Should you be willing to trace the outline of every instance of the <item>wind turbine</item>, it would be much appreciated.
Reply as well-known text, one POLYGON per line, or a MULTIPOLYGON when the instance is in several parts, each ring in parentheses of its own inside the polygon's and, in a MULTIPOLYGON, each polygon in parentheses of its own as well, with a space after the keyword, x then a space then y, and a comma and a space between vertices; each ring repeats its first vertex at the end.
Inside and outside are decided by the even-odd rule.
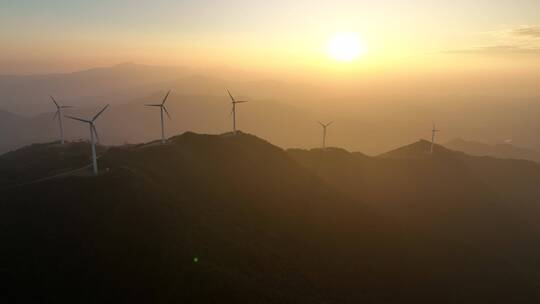
POLYGON ((231 114, 233 115, 233 133, 236 134, 236 104, 248 102, 249 101, 237 101, 232 95, 228 89, 227 90, 228 94, 231 100, 232 106, 231 114))
POLYGON ((323 128, 323 135, 322 148, 325 149, 326 147, 326 141, 327 127, 331 125, 333 122, 333 121, 326 124, 324 124, 320 122, 319 123, 323 128))
POLYGON ((89 125, 90 131, 90 137, 92 153, 92 157, 93 171, 96 176, 98 173, 97 161, 94 134, 97 139, 98 143, 99 141, 99 137, 97 131, 95 127, 95 120, 110 106, 108 105, 107 105, 100 111, 90 120, 83 119, 71 116, 65 116, 68 118, 79 121, 90 124, 89 125))
POLYGON ((437 132, 440 132, 440 130, 436 129, 435 123, 433 123, 432 135, 431 148, 430 153, 433 153, 434 151, 435 137, 437 132))
POLYGON ((62 106, 58 104, 58 103, 53 96, 50 96, 51 99, 55 105, 57 109, 53 118, 53 120, 57 118, 58 117, 60 132, 61 144, 64 144, 65 140, 64 139, 64 132, 62 116, 62 109, 71 108, 73 107, 71 106, 62 106))
POLYGON ((161 104, 148 104, 144 105, 147 106, 160 107, 161 127, 161 140, 163 145, 165 142, 165 138, 164 121, 164 116, 163 118, 164 111, 170 120, 171 118, 171 117, 165 106, 165 103, 171 91, 169 90, 163 100, 161 104))

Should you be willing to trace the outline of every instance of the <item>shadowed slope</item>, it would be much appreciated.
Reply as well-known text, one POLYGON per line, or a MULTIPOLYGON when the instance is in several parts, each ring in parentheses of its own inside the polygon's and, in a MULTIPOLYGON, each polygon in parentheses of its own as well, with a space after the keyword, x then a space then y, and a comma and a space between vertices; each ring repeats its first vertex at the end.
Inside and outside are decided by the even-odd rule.
MULTIPOLYGON (((520 173, 527 164, 502 163, 495 159, 471 157, 451 150, 419 158, 412 151, 423 151, 426 145, 405 147, 407 157, 370 157, 336 148, 285 151, 251 135, 240 134, 202 135, 187 133, 172 138, 164 145, 154 143, 110 148, 100 160, 100 165, 111 170, 97 177, 68 176, 3 191, 3 200, 0 204, 0 231, 6 253, 0 257, 0 263, 9 302, 129 302, 320 303, 382 303, 529 302, 540 298, 536 285, 540 280, 538 233, 504 197, 490 177, 503 164, 506 172, 520 173)), ((20 149, 11 156, 23 161, 33 159, 32 154, 20 149)), ((513 193, 510 186, 503 191, 513 193)))
MULTIPOLYGON (((365 256, 377 256, 386 241, 376 233, 375 223, 361 206, 348 200, 290 158, 285 151, 253 136, 244 134, 215 136, 188 133, 171 139, 164 145, 153 144, 112 148, 101 159, 102 166, 110 168, 109 172, 96 177, 69 177, 47 181, 6 191, 0 209, 0 220, 8 254, 2 257, 3 272, 12 292, 11 302, 46 301, 65 301, 90 302, 116 300, 121 301, 176 302, 309 303, 358 298, 370 290, 380 290, 388 274, 382 260, 378 262, 365 256), (345 244, 371 244, 371 246, 345 249, 345 244), (357 297, 358 286, 347 281, 353 278, 363 282, 357 297), (25 286, 31 286, 35 292, 23 294, 18 293, 25 286), (349 274, 345 271, 353 260, 356 273, 349 274), (381 265, 380 270, 374 271, 374 265, 381 265)), ((372 296, 384 293, 377 291, 372 296)))
POLYGON ((393 218, 396 226, 403 232, 403 252, 411 255, 402 261, 414 269, 414 275, 424 275, 409 282, 413 285, 421 282, 430 288, 424 295, 446 294, 449 290, 463 290, 461 294, 453 294, 451 298, 459 302, 472 300, 500 302, 514 301, 520 298, 524 301, 539 297, 534 282, 540 282, 540 266, 535 258, 540 252, 538 244, 539 226, 533 223, 539 212, 536 202, 540 194, 538 188, 532 186, 532 181, 540 181, 540 167, 530 162, 509 161, 469 156, 437 146, 434 154, 429 153, 430 142, 421 141, 385 154, 380 157, 368 157, 339 150, 288 150, 291 156, 352 199, 362 200, 385 215, 393 218), (528 179, 531 183, 510 182, 528 179))
MULTIPOLYGON (((91 163, 91 148, 89 144, 84 142, 73 142, 62 145, 58 142, 52 143, 30 145, 15 151, 9 152, 0 156, 0 188, 34 182, 40 179, 47 178, 87 166, 91 163)), ((101 146, 97 146, 98 155, 104 152, 105 148, 101 146)))

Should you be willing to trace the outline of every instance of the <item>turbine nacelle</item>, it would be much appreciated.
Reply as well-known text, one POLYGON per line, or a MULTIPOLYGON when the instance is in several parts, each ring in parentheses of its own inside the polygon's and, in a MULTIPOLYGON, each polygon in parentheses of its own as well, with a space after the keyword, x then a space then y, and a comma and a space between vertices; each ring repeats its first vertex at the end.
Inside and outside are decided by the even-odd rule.
POLYGON ((172 119, 165 105, 165 103, 167 100, 171 91, 172 90, 169 90, 163 100, 162 103, 158 104, 145 104, 145 106, 158 107, 159 107, 165 112, 169 119, 172 119))
POLYGON ((53 121, 54 120, 58 117, 60 130, 61 143, 64 144, 64 130, 63 126, 62 117, 61 113, 62 109, 72 108, 72 106, 63 106, 58 103, 53 96, 49 96, 56 107, 56 109, 57 109, 53 117, 53 121))
POLYGON ((98 145, 100 142, 99 136, 95 125, 95 121, 109 106, 110 105, 106 105, 103 109, 96 114, 91 120, 84 119, 66 115, 66 117, 71 119, 86 123, 87 123, 90 125, 91 131, 96 137, 98 145))
POLYGON ((109 106, 110 105, 107 105, 102 109, 90 120, 80 118, 72 116, 66 115, 66 117, 71 119, 83 122, 88 123, 93 125, 95 121, 109 106))
POLYGON ((233 132, 236 133, 236 104, 249 102, 245 100, 236 100, 233 96, 228 89, 226 89, 229 96, 231 100, 232 107, 230 115, 234 116, 233 117, 233 132))
POLYGON ((325 124, 319 121, 318 123, 322 126, 323 130, 323 134, 322 147, 324 150, 326 147, 326 138, 327 128, 334 123, 332 122, 334 121, 329 122, 325 124))
POLYGON ((165 103, 167 100, 170 94, 171 90, 169 90, 164 98, 160 104, 145 104, 145 106, 154 107, 159 107, 160 109, 161 115, 161 119, 162 143, 165 143, 165 135, 163 117, 163 113, 165 113, 167 115, 168 119, 172 120, 172 119, 165 105, 165 103))
POLYGON ((326 124, 321 123, 323 122, 318 122, 323 128, 327 128, 329 126, 333 124, 333 121, 330 122, 326 124))
POLYGON ((236 100, 233 96, 227 88, 227 90, 228 94, 231 100, 231 102, 233 105, 234 106, 236 104, 241 103, 245 103, 249 101, 243 100, 236 100))
POLYGON ((98 175, 97 159, 95 147, 94 136, 96 137, 98 144, 99 142, 99 136, 96 129, 95 124, 96 119, 110 106, 106 105, 103 109, 98 112, 91 120, 70 116, 66 116, 67 118, 85 123, 88 123, 90 128, 90 137, 92 152, 92 156, 93 170, 95 175, 98 175))

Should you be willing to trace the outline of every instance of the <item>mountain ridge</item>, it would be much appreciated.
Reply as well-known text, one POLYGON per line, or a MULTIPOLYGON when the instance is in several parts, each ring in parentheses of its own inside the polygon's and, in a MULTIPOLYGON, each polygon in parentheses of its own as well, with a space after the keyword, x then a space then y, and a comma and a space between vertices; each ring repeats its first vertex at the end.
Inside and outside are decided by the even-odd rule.
MULTIPOLYGON (((291 303, 306 302, 357 303, 361 301, 400 303, 404 301, 453 303, 457 300, 522 301, 540 298, 534 283, 540 280, 540 271, 534 257, 540 254, 538 238, 540 227, 535 223, 537 188, 534 183, 499 185, 500 179, 512 179, 528 165, 527 175, 533 181, 540 180, 540 166, 529 167, 534 163, 472 156, 450 151, 448 157, 387 157, 372 157, 338 148, 304 150, 298 149, 283 150, 265 140, 243 132, 209 135, 188 132, 171 138, 163 145, 154 143, 109 147, 98 162, 103 173, 96 177, 69 176, 1 191, 4 199, 0 204, 0 225, 7 254, 1 256, 8 299, 12 302, 44 301, 55 295, 55 302, 98 302, 103 300, 168 302, 175 301, 262 303, 291 303), (450 288, 459 288, 464 292, 446 300, 439 297, 450 288), (21 286, 32 286, 35 294, 21 293, 21 286), (69 287, 67 293, 57 294, 58 286, 69 287), (38 273, 48 273, 47 281, 38 273)), ((45 143, 10 153, 7 161, 16 156, 22 161, 45 149, 54 160, 62 150, 45 143)), ((67 147, 75 152, 75 162, 89 155, 87 143, 67 147)), ((425 153, 426 143, 420 142, 404 149, 425 153)))
POLYGON ((530 149, 518 147, 508 143, 492 145, 475 141, 470 141, 459 138, 456 138, 443 145, 454 150, 465 152, 471 155, 480 156, 490 156, 505 159, 520 159, 529 160, 537 162, 540 162, 540 152, 530 149))

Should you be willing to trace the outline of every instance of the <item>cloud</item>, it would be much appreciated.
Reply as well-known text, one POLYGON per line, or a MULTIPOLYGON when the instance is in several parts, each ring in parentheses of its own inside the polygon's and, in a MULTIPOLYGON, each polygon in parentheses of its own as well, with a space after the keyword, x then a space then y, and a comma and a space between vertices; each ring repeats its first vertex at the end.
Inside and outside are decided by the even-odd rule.
POLYGON ((491 36, 492 44, 483 46, 466 48, 462 49, 449 50, 442 52, 448 54, 463 54, 480 55, 503 56, 540 56, 540 26, 521 26, 523 27, 509 28, 503 30, 488 32, 486 33, 491 36))
POLYGON ((516 45, 496 45, 492 46, 477 47, 468 49, 454 50, 447 51, 444 53, 457 54, 481 54, 490 55, 540 55, 540 47, 524 47, 516 45))
POLYGON ((512 35, 525 37, 540 38, 540 26, 530 26, 526 27, 523 27, 512 30, 510 32, 512 35))

